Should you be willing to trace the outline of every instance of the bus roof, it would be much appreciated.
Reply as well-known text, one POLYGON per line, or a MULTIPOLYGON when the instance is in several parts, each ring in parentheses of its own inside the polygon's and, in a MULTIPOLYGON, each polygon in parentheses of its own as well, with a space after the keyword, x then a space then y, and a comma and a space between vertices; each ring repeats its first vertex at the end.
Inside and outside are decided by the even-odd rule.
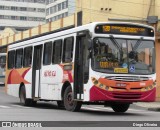
POLYGON ((121 25, 125 24, 130 25, 134 25, 142 27, 150 28, 154 30, 155 29, 151 26, 143 24, 138 23, 126 22, 95 22, 91 23, 84 25, 76 27, 74 25, 66 27, 65 27, 61 29, 56 30, 42 34, 38 35, 28 38, 18 41, 17 41, 13 43, 9 44, 9 48, 16 47, 22 45, 23 42, 23 46, 24 45, 28 43, 32 43, 40 41, 50 39, 48 38, 56 37, 60 36, 74 33, 85 30, 90 30, 88 31, 94 32, 94 29, 96 25, 101 24, 117 24, 121 25))

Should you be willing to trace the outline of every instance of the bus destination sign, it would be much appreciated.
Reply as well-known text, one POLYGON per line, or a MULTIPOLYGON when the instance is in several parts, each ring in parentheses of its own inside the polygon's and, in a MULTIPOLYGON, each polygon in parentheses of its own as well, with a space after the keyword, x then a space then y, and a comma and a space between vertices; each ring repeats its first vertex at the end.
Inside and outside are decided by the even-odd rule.
POLYGON ((97 25, 95 29, 95 33, 99 33, 103 34, 101 33, 112 34, 126 35, 130 35, 143 36, 147 36, 152 37, 154 36, 154 30, 152 28, 148 28, 143 26, 130 25, 118 24, 106 24, 104 25, 97 25))

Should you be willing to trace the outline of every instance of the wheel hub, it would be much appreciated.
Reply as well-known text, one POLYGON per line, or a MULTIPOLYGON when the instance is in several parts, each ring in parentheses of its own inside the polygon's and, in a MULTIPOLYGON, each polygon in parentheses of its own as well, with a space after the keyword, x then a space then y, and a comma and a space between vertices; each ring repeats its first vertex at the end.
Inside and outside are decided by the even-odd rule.
POLYGON ((73 105, 72 92, 70 92, 69 94, 68 92, 67 99, 68 103, 71 107, 73 105))

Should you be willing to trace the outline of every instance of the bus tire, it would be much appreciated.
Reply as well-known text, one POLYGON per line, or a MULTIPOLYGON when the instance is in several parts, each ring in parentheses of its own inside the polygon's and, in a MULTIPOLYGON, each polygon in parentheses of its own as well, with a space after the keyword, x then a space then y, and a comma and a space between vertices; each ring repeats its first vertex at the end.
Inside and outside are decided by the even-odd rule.
POLYGON ((76 112, 74 111, 79 111, 81 107, 82 103, 83 102, 78 101, 74 101, 73 98, 73 94, 71 86, 69 86, 65 89, 64 96, 64 100, 63 98, 65 108, 66 110, 76 112))
POLYGON ((127 111, 130 105, 129 103, 125 103, 123 104, 112 104, 111 106, 114 111, 118 113, 123 113, 127 111))
POLYGON ((32 99, 27 99, 26 96, 25 86, 23 85, 20 89, 19 96, 21 105, 27 106, 31 106, 32 102, 32 99))

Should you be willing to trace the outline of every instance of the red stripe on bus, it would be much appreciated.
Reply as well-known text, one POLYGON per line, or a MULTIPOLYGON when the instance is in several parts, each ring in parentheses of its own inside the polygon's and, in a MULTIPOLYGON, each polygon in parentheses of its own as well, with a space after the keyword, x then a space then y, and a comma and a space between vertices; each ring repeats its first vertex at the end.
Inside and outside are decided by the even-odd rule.
POLYGON ((22 73, 22 78, 24 78, 26 74, 30 69, 30 68, 26 70, 25 70, 23 74, 22 73))

